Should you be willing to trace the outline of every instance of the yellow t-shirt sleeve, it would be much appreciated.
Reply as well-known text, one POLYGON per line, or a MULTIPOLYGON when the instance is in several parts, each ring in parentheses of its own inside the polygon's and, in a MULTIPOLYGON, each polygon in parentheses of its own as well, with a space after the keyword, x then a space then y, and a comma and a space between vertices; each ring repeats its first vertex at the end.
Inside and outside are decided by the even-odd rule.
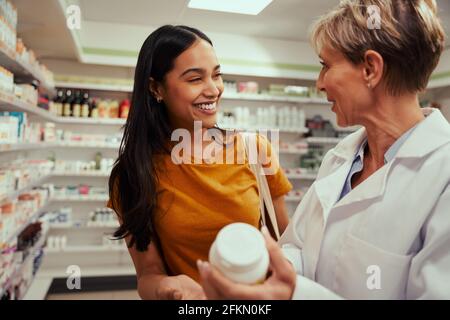
POLYGON ((279 163, 278 157, 276 153, 274 152, 271 144, 266 137, 262 135, 258 135, 258 145, 260 158, 259 160, 266 173, 266 177, 272 198, 274 199, 286 194, 292 190, 293 186, 288 179, 285 174, 279 163))

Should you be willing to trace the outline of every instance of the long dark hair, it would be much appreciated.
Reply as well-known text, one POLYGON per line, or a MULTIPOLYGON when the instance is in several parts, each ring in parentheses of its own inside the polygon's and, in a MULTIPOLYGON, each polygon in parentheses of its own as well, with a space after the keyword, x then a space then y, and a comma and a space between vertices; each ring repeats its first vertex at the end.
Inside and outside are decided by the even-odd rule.
POLYGON ((192 45, 199 37, 212 45, 211 40, 199 30, 185 26, 164 25, 150 34, 143 44, 140 51, 135 72, 134 83, 130 111, 124 129, 124 134, 120 146, 118 158, 115 163, 109 179, 109 193, 112 208, 118 213, 121 219, 121 226, 115 231, 114 236, 119 239, 131 236, 129 247, 135 246, 138 251, 145 251, 152 240, 156 240, 157 247, 159 247, 155 230, 154 221, 157 197, 157 186, 158 180, 155 156, 170 152, 168 145, 170 141, 171 131, 167 112, 164 102, 158 102, 150 91, 150 77, 157 82, 163 81, 166 74, 173 69, 175 59, 192 45))

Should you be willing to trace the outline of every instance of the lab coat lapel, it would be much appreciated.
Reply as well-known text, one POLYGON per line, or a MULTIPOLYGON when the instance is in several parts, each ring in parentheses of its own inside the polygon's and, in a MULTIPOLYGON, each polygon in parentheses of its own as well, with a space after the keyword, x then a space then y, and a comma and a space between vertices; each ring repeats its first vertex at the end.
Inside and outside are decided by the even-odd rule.
POLYGON ((366 132, 364 127, 347 137, 344 144, 340 143, 332 150, 331 158, 325 165, 329 166, 325 169, 327 173, 322 178, 320 172, 314 185, 317 196, 321 204, 322 208, 323 221, 326 223, 330 211, 335 204, 342 190, 344 183, 352 164, 355 153, 366 136, 366 132))
POLYGON ((405 158, 421 158, 445 144, 450 142, 450 127, 447 121, 437 109, 424 108, 423 111, 427 118, 418 124, 417 128, 413 131, 410 137, 400 149, 394 159, 378 170, 337 203, 333 209, 349 205, 355 202, 367 200, 375 199, 383 195, 386 188, 387 181, 391 168, 399 163, 405 158), (418 148, 418 145, 425 147, 418 148))

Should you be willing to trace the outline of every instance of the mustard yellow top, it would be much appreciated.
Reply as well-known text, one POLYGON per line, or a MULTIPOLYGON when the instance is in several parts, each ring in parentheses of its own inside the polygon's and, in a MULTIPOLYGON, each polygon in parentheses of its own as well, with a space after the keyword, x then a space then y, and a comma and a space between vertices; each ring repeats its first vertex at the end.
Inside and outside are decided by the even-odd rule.
MULTIPOLYGON (((233 222, 244 222, 259 228, 260 218, 259 199, 256 179, 248 164, 247 160, 244 155, 242 164, 175 164, 172 160, 170 155, 164 155, 160 160, 158 175, 159 183, 158 187, 157 208, 155 219, 155 229, 159 237, 162 251, 170 275, 186 274, 198 282, 199 276, 196 265, 196 259, 207 260, 210 247, 220 229, 233 222)), ((271 163, 274 174, 266 176, 270 190, 273 199, 283 195, 291 190, 292 186, 278 164, 278 159, 271 163)), ((258 150, 267 150, 267 155, 272 156, 271 144, 264 138, 259 138, 258 143, 258 150)), ((236 142, 226 149, 225 153, 234 149, 237 154, 245 152, 239 135, 236 142)))

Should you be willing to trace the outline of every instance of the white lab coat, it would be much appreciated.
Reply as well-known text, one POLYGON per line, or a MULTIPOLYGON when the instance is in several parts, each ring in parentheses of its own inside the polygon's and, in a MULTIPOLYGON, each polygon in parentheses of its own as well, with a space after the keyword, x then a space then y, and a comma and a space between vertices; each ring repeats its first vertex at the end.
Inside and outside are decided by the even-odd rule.
POLYGON ((305 195, 280 241, 284 253, 294 266, 298 274, 293 299, 450 299, 450 125, 438 110, 423 109, 427 116, 415 129, 399 150, 395 158, 377 171, 338 202, 338 198, 358 147, 366 136, 364 127, 347 137, 325 155, 317 179, 305 195))

